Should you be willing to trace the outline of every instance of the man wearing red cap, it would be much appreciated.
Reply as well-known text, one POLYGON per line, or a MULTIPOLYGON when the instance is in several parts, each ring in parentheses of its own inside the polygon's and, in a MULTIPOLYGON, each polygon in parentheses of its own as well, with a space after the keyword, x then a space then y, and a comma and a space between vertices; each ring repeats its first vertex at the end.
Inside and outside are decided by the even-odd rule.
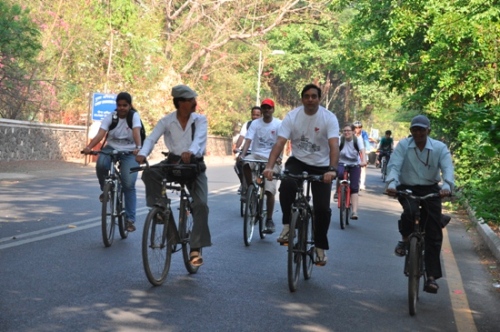
MULTIPOLYGON (((243 158, 250 159, 267 161, 272 148, 276 142, 278 135, 278 130, 281 124, 281 120, 273 117, 274 109, 274 102, 270 99, 266 99, 262 101, 261 106, 263 117, 253 121, 245 136, 245 143, 239 158, 245 156, 251 145, 251 154, 243 158)), ((272 234, 275 230, 275 226, 272 218, 274 209, 276 189, 276 181, 271 179, 265 182, 265 186, 267 213, 266 228, 265 233, 272 234)), ((243 169, 246 183, 249 184, 253 183, 251 169, 255 168, 252 162, 245 162, 243 169)), ((279 174, 280 168, 277 164, 273 170, 279 174)))
MULTIPOLYGON (((321 89, 313 84, 308 84, 303 88, 301 95, 302 105, 289 112, 284 119, 279 130, 277 141, 270 154, 268 163, 263 175, 268 179, 273 179, 273 168, 287 141, 291 140, 292 156, 288 158, 285 167, 291 174, 300 174, 305 171, 311 174, 323 174, 323 183, 313 182, 311 187, 315 218, 314 219, 315 264, 323 267, 327 261, 325 251, 329 249, 327 234, 329 228, 331 216, 330 202, 331 184, 337 175, 337 168, 339 157, 339 125, 336 116, 324 107, 320 106, 321 94, 321 89)), ((283 230, 277 241, 283 244, 288 243, 289 226, 291 215, 291 207, 295 199, 298 183, 293 179, 284 177, 281 182, 280 189, 280 202, 283 215, 283 230)))

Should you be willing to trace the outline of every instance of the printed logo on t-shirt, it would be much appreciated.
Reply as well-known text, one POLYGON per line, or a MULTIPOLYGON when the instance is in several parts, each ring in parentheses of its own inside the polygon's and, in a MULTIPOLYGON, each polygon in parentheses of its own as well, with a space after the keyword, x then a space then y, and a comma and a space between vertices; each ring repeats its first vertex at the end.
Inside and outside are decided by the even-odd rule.
POLYGON ((309 138, 303 135, 302 134, 300 141, 299 145, 298 143, 298 148, 305 151, 312 153, 319 151, 320 151, 320 146, 317 145, 313 143, 309 142, 309 138))

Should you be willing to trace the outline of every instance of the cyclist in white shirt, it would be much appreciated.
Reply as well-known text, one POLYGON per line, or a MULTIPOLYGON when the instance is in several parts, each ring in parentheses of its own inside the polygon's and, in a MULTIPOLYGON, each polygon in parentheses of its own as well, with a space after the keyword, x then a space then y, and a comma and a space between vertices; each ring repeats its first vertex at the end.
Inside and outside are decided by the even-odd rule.
MULTIPOLYGON (((270 99, 264 99, 260 107, 264 116, 253 121, 246 134, 245 139, 245 143, 240 156, 240 161, 242 158, 258 160, 268 161, 269 155, 273 146, 276 142, 278 135, 278 130, 281 124, 281 120, 273 117, 274 109, 274 102, 270 99), (247 151, 249 151, 251 146, 251 154, 246 156, 247 151)), ((272 217, 275 203, 276 185, 276 180, 267 180, 265 183, 265 188, 267 211, 266 228, 264 232, 270 234, 274 233, 275 227, 272 217)), ((246 183, 252 183, 252 173, 253 163, 249 163, 245 162, 243 169, 246 183)), ((275 164, 274 171, 280 173, 280 167, 275 164)))

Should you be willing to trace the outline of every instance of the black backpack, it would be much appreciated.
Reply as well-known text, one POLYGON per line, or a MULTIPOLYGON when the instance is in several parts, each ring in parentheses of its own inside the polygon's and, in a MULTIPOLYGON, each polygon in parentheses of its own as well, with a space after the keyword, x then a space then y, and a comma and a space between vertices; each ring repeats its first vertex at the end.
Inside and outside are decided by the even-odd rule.
MULTIPOLYGON (((109 131, 113 130, 117 125, 119 120, 118 116, 116 111, 115 111, 112 117, 112 121, 107 133, 106 138, 104 142, 107 140, 107 136, 109 135, 109 131)), ((132 109, 128 112, 127 117, 127 123, 130 129, 133 129, 133 117, 135 112, 138 112, 134 109, 132 109)), ((142 146, 146 137, 146 132, 141 119, 141 124, 140 132, 141 140, 141 144, 142 146)))
MULTIPOLYGON (((340 141, 339 150, 340 152, 343 148, 345 143, 345 137, 343 136, 341 136, 340 141)), ((353 141, 354 146, 357 152, 359 153, 360 151, 359 146, 358 148, 357 138, 358 137, 354 136, 353 141)))

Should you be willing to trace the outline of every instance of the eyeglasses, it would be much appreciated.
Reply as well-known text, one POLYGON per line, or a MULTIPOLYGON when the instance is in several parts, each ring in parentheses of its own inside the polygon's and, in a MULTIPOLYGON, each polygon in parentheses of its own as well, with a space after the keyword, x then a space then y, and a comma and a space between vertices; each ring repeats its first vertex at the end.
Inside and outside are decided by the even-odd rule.
POLYGON ((353 130, 348 129, 350 130, 343 130, 343 132, 351 132, 353 130))

